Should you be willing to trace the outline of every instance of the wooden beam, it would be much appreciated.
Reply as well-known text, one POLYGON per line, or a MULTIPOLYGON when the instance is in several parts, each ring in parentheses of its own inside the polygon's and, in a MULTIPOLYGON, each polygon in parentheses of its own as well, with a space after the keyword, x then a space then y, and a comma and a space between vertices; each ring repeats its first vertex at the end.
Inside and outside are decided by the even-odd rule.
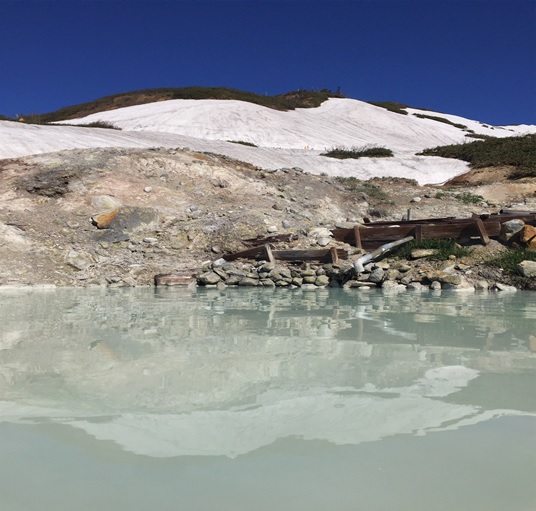
POLYGON ((258 257, 258 256, 262 254, 264 255, 266 252, 264 245, 263 245, 225 255, 222 257, 227 261, 231 261, 242 258, 249 259, 254 259, 258 257))
POLYGON ((487 233, 486 228, 484 225, 483 221, 479 218, 475 218, 475 223, 476 227, 480 234, 481 239, 483 244, 486 245, 490 243, 490 239, 487 233))
POLYGON ((422 224, 419 224, 415 225, 415 234, 414 236, 416 241, 421 242, 423 237, 422 232, 423 225, 422 224))
POLYGON ((354 236, 354 246, 356 246, 358 248, 362 248, 362 244, 361 240, 360 231, 359 225, 355 225, 353 230, 354 236))
POLYGON ((331 260, 332 264, 338 264, 339 260, 337 249, 334 247, 333 246, 330 250, 330 252, 331 260))
POLYGON ((267 259, 270 263, 274 263, 275 261, 275 259, 273 255, 270 247, 269 244, 265 244, 264 246, 267 259))

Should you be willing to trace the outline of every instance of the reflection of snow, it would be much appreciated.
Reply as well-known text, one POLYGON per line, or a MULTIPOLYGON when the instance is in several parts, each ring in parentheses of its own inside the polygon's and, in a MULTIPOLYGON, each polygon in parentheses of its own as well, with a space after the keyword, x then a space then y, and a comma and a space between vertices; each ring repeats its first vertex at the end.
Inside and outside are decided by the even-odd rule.
POLYGON ((0 403, 1 416, 5 421, 18 422, 33 418, 43 417, 81 429, 98 439, 114 441, 124 449, 137 454, 155 457, 168 457, 186 455, 222 455, 233 457, 252 451, 286 437, 297 437, 309 440, 323 440, 340 445, 376 441, 389 436, 404 434, 424 434, 429 430, 456 429, 459 425, 472 424, 498 416, 518 413, 511 411, 480 412, 476 406, 445 403, 436 399, 457 391, 478 375, 477 371, 458 366, 434 368, 412 386, 395 389, 377 389, 372 384, 362 389, 316 389, 306 392, 279 391, 275 390, 265 392, 259 395, 254 406, 223 410, 197 411, 181 414, 149 414, 125 413, 105 421, 83 416, 74 417, 67 411, 0 403))
POLYGON ((402 392, 407 395, 420 395, 430 397, 443 397, 459 390, 467 385, 469 381, 474 380, 480 372, 463 366, 449 366, 447 367, 440 367, 431 369, 426 372, 424 377, 419 379, 416 383, 402 392))

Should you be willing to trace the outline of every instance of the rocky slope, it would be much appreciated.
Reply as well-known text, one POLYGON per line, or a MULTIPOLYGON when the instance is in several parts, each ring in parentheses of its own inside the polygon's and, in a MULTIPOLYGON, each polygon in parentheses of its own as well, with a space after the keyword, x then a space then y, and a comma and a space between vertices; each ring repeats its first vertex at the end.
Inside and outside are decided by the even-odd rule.
MULTIPOLYGON (((111 285, 151 285, 156 274, 199 270, 205 262, 217 259, 226 253, 245 249, 242 240, 272 234, 293 233, 294 241, 281 244, 278 248, 296 248, 317 247, 320 242, 313 229, 355 224, 364 218, 401 220, 411 207, 413 218, 452 216, 464 217, 475 213, 494 212, 504 207, 536 209, 536 182, 530 181, 509 184, 481 184, 448 190, 432 186, 423 187, 410 180, 385 178, 366 182, 307 174, 297 168, 266 171, 228 157, 179 149, 98 149, 74 150, 0 161, 0 285, 51 284, 60 286, 111 285), (462 193, 483 195, 483 201, 468 204, 459 200, 462 193), (108 228, 102 228, 115 215, 108 228)), ((492 244, 497 251, 503 246, 492 244)))

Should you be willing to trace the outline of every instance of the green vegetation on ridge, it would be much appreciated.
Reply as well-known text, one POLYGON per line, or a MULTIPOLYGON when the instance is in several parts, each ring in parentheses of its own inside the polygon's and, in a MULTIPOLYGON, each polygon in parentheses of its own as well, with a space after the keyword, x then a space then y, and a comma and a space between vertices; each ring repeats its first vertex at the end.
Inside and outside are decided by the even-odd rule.
POLYGON ((214 99, 237 100, 249 102, 273 109, 284 111, 300 108, 308 108, 317 107, 331 97, 344 97, 339 93, 324 89, 317 91, 300 90, 273 96, 261 95, 229 88, 219 87, 199 87, 193 86, 180 88, 163 88, 147 89, 112 95, 89 102, 62 108, 54 112, 42 114, 23 115, 26 121, 32 123, 47 123, 80 118, 94 113, 149 103, 177 99, 214 99))
POLYGON ((531 177, 536 177, 536 134, 503 138, 491 138, 484 140, 478 140, 470 143, 442 146, 424 150, 420 154, 424 155, 458 159, 469 162, 473 168, 479 168, 499 166, 513 166, 517 170, 513 173, 512 178, 531 177))

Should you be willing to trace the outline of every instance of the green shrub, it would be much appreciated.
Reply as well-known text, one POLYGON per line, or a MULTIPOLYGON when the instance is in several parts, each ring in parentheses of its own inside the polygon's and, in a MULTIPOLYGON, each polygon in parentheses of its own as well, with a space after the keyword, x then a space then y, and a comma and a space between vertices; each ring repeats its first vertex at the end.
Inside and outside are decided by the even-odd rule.
POLYGON ((412 115, 414 115, 419 118, 432 120, 448 124, 461 129, 467 129, 467 126, 462 124, 456 123, 453 122, 445 118, 441 117, 422 114, 416 114, 416 113, 412 115))
POLYGON ((401 115, 406 115, 409 113, 404 109, 408 108, 408 106, 400 103, 394 102, 368 102, 368 103, 385 109, 394 113, 403 114, 401 115))
POLYGON ((421 154, 425 155, 459 159, 469 162, 473 168, 479 168, 497 166, 512 166, 516 168, 512 176, 516 178, 527 177, 536 177, 536 134, 503 138, 490 138, 462 144, 443 146, 424 150, 421 154))
POLYGON ((514 248, 508 250, 493 258, 485 261, 486 265, 498 268, 502 268, 505 272, 514 275, 518 275, 517 264, 525 260, 536 261, 536 252, 520 248, 514 248))
POLYGON ((255 144, 250 142, 238 140, 228 140, 228 142, 236 144, 238 144, 251 147, 259 147, 255 144))
POLYGON ((393 153, 391 150, 383 147, 376 147, 372 146, 368 147, 347 149, 340 147, 335 148, 325 153, 320 154, 323 156, 340 159, 357 159, 363 157, 392 157, 393 153))
POLYGON ((369 181, 361 181, 354 177, 339 177, 341 176, 335 178, 337 182, 341 183, 344 186, 346 190, 359 193, 362 193, 368 196, 368 197, 377 201, 386 201, 389 197, 387 193, 383 191, 381 187, 369 181))
POLYGON ((84 127, 101 128, 106 129, 110 129, 121 130, 121 128, 115 126, 111 123, 104 121, 96 121, 91 123, 85 124, 78 124, 75 126, 84 127))
POLYGON ((464 193, 457 194, 453 197, 457 200, 465 204, 479 204, 484 201, 484 198, 480 195, 473 194, 469 192, 462 192, 464 193))
POLYGON ((444 260, 448 260, 451 255, 457 258, 467 256, 471 254, 471 249, 460 245, 454 239, 426 239, 419 241, 411 241, 401 246, 394 255, 399 258, 404 259, 410 259, 412 250, 417 249, 433 249, 437 251, 429 258, 442 261, 444 260))

